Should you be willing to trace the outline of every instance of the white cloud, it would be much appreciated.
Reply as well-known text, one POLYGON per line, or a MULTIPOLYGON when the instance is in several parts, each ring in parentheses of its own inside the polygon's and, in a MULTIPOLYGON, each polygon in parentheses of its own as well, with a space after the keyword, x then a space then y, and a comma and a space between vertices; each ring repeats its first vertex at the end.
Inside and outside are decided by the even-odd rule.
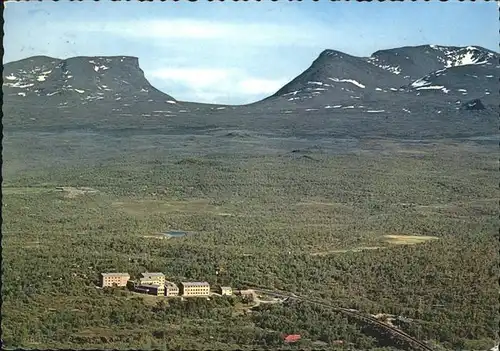
POLYGON ((256 77, 241 69, 229 68, 225 69, 219 68, 191 68, 182 67, 178 68, 169 68, 154 70, 147 74, 153 84, 180 100, 195 100, 200 102, 215 103, 248 103, 267 96, 275 92, 289 80, 285 78, 272 79, 266 78, 256 77), (184 87, 176 94, 175 92, 180 86, 184 87), (186 91, 186 96, 183 96, 182 91, 186 91))
MULTIPOLYGON (((197 19, 176 18, 163 20, 120 20, 109 22, 102 22, 96 21, 69 23, 60 22, 54 25, 65 31, 88 32, 98 32, 102 34, 110 34, 127 38, 143 38, 173 40, 212 40, 217 41, 221 44, 232 42, 264 46, 272 45, 315 46, 321 46, 332 39, 332 35, 341 38, 341 34, 328 33, 328 38, 324 38, 326 28, 321 25, 312 23, 292 24, 282 24, 266 22, 247 22, 243 23, 214 21, 197 19), (307 32, 300 29, 307 26, 307 32)), ((165 42, 166 46, 171 43, 165 42)))

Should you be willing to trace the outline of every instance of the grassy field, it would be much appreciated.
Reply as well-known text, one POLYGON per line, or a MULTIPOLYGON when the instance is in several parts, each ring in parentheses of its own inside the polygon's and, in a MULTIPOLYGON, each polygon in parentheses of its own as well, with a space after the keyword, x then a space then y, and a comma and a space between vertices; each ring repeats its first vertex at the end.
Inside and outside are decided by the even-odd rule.
MULTIPOLYGON (((30 155, 32 167, 6 162, 3 187, 3 282, 2 337, 7 347, 59 348, 222 349, 317 349, 316 340, 326 343, 325 349, 335 349, 334 340, 346 340, 356 349, 383 347, 381 339, 373 338, 353 321, 311 306, 265 306, 249 314, 234 313, 238 301, 197 301, 164 306, 163 302, 95 288, 100 271, 126 271, 134 276, 144 271, 163 271, 170 280, 196 279, 243 288, 248 282, 320 298, 338 305, 374 314, 389 313, 413 320, 399 326, 409 333, 448 349, 482 349, 493 346, 497 328, 497 252, 497 165, 491 148, 474 144, 440 143, 411 146, 390 144, 393 152, 379 151, 372 146, 383 141, 372 141, 370 145, 343 153, 310 151, 307 158, 278 150, 252 155, 249 150, 238 154, 230 153, 205 154, 199 149, 179 153, 142 148, 113 159, 72 157, 54 166, 50 160, 43 166, 39 159, 51 159, 47 148, 30 155), (305 340, 299 345, 284 346, 279 338, 280 333, 301 333, 305 340), (194 235, 166 240, 156 240, 157 234, 169 230, 183 230, 194 235), (224 268, 218 278, 215 273, 217 267, 224 268)), ((28 152, 27 147, 10 141, 3 157, 13 160, 28 152)))
POLYGON ((437 237, 429 236, 423 236, 401 235, 385 235, 384 237, 388 239, 387 241, 392 244, 402 245, 406 245, 423 243, 430 240, 438 239, 437 237))

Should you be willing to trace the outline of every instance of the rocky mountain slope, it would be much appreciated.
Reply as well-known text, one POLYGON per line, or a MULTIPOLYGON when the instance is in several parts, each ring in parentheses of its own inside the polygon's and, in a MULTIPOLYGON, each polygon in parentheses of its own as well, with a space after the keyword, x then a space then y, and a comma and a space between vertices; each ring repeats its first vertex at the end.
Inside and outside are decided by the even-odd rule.
POLYGON ((4 65, 3 88, 4 94, 8 97, 26 97, 50 104, 60 100, 61 103, 77 102, 84 104, 98 100, 108 100, 119 101, 123 99, 134 99, 134 101, 151 100, 162 102, 170 101, 175 104, 175 98, 161 92, 150 85, 139 66, 138 58, 125 56, 119 57, 76 57, 63 60, 42 56, 37 56, 4 65))
POLYGON ((366 60, 375 65, 395 74, 401 75, 406 79, 412 81, 430 73, 441 69, 472 64, 490 63, 494 64, 495 53, 489 50, 479 47, 456 47, 432 45, 421 45, 423 46, 405 47, 378 51, 374 53, 366 60))
POLYGON ((309 68, 265 101, 290 102, 289 106, 298 105, 315 105, 315 107, 332 108, 332 105, 350 105, 357 100, 364 101, 391 101, 411 99, 407 93, 412 92, 416 96, 433 94, 441 99, 443 94, 450 94, 444 98, 469 95, 472 98, 488 97, 495 88, 497 81, 500 55, 486 49, 475 47, 467 47, 463 48, 426 45, 427 46, 409 47, 378 51, 368 58, 352 56, 330 50, 324 50, 309 68))
POLYGON ((357 57, 332 50, 324 50, 310 67, 270 97, 252 104, 241 106, 211 105, 176 101, 173 97, 154 88, 145 78, 137 58, 124 56, 110 57, 77 57, 64 60, 40 56, 5 64, 3 76, 4 106, 4 126, 8 129, 142 129, 165 133, 174 132, 200 132, 216 129, 242 129, 288 135, 303 136, 325 135, 336 136, 364 136, 427 137, 495 134, 498 111, 498 54, 479 47, 450 47, 428 45, 377 51, 369 57, 357 57))
POLYGON ((150 115, 152 111, 161 111, 162 116, 168 116, 172 112, 181 109, 180 105, 173 97, 158 90, 147 81, 136 57, 123 56, 105 57, 75 57, 63 60, 44 56, 37 56, 5 64, 3 73, 4 127, 35 127, 45 128, 51 126, 78 128, 91 128, 97 125, 119 125, 123 121, 135 119, 135 123, 139 125, 142 115, 150 115))
POLYGON ((309 68, 278 91, 273 97, 285 97, 287 101, 298 103, 307 99, 312 99, 326 95, 335 95, 335 100, 350 99, 354 99, 362 97, 366 91, 398 90, 399 87, 404 85, 405 81, 399 76, 372 64, 368 61, 362 58, 356 57, 332 50, 324 50, 309 68))

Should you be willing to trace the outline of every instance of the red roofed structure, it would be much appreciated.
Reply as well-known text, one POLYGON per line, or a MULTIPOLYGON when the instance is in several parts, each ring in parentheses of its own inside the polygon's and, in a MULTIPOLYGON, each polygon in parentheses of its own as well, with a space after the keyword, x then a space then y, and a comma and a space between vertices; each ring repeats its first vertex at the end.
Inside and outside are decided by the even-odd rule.
POLYGON ((297 334, 292 334, 290 335, 284 335, 283 338, 285 343, 293 343, 299 341, 301 339, 301 335, 297 334))

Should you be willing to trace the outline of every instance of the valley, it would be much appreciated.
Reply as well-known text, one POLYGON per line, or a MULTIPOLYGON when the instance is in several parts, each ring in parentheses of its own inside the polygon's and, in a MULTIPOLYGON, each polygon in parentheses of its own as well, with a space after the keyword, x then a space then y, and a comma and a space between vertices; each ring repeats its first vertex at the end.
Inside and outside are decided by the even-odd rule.
POLYGON ((145 78, 137 58, 126 56, 56 58, 37 56, 4 65, 2 224, 3 285, 2 338, 5 348, 137 349, 290 349, 414 350, 419 344, 403 344, 341 311, 355 310, 366 316, 387 315, 394 327, 436 350, 492 348, 496 341, 498 300, 497 179, 497 81, 491 78, 498 70, 498 54, 479 47, 450 47, 425 45, 378 51, 366 59, 325 49, 309 68, 268 98, 242 106, 214 105, 180 101, 154 88, 145 78), (100 272, 163 272, 170 280, 201 279, 244 289, 281 291, 304 298, 288 304, 261 304, 250 310, 237 298, 166 303, 138 297, 119 289, 95 289, 100 272), (302 334, 297 343, 283 343, 283 334, 302 334), (166 240, 156 239, 168 231, 189 233, 166 240), (307 304, 305 298, 322 304, 307 304))
MULTIPOLYGON (((265 140, 257 153, 245 141, 221 140, 214 149, 205 147, 211 137, 176 137, 193 143, 180 150, 154 147, 159 139, 176 145, 175 138, 138 135, 128 139, 130 144, 115 145, 112 137, 106 142, 96 140, 104 136, 66 133, 62 135, 33 135, 30 140, 68 140, 63 148, 48 142, 36 149, 13 136, 4 138, 6 165, 3 188, 4 322, 5 342, 63 347, 71 335, 87 334, 72 346, 102 347, 99 331, 93 338, 87 326, 110 327, 110 313, 141 314, 141 322, 123 319, 114 326, 130 335, 126 339, 112 329, 106 331, 106 345, 119 348, 124 339, 130 345, 163 345, 152 331, 163 330, 163 316, 137 302, 130 304, 119 297, 94 290, 99 272, 114 269, 135 272, 159 270, 176 279, 200 277, 215 281, 215 265, 224 267, 224 273, 216 279, 243 289, 247 282, 328 301, 335 305, 373 314, 387 313, 415 320, 400 327, 407 333, 448 349, 460 345, 492 345, 496 326, 493 320, 497 270, 493 259, 496 201, 487 201, 495 191, 496 163, 492 155, 493 145, 440 140, 420 144, 377 139, 344 142, 340 151, 317 147, 317 140, 265 140), (70 304, 57 307, 42 320, 28 317, 49 307, 44 296, 52 296, 52 300, 85 299, 90 314, 83 320, 70 304), (180 229, 197 234, 165 241, 147 238, 157 232, 180 229), (57 189, 94 189, 73 197, 57 189), (22 171, 12 165, 20 157, 24 158, 22 171), (149 147, 137 149, 134 138, 149 147), (87 157, 74 157, 74 150, 87 157)), ((296 307, 263 306, 250 315, 212 316, 208 325, 202 328, 188 315, 168 326, 168 344, 183 348, 212 349, 222 344, 203 336, 222 322, 234 325, 223 333, 251 332, 253 336, 233 342, 251 348, 284 347, 277 334, 289 331, 303 334, 312 342, 329 333, 358 347, 374 349, 383 345, 350 329, 357 322, 337 320, 335 327, 323 320, 321 307, 296 307), (284 326, 259 321, 270 313, 305 318, 320 329, 316 331, 303 324, 284 326), (345 331, 331 329, 345 324, 345 331), (320 315, 310 315, 316 308, 320 315)), ((286 348, 318 349, 304 339, 300 345, 288 344, 286 348)))

